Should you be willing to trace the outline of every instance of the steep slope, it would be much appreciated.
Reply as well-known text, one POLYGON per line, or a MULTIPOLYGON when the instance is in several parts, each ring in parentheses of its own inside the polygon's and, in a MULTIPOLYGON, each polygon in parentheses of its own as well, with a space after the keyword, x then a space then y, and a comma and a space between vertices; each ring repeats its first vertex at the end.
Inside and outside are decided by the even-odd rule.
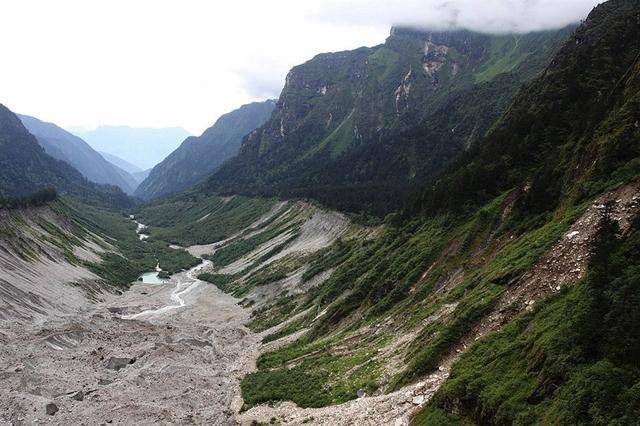
POLYGON ((89 305, 91 300, 100 298, 111 289, 84 263, 101 263, 101 256, 107 252, 117 250, 102 238, 77 226, 61 212, 56 203, 42 207, 8 210, 0 210, 0 227, 4 230, 0 242, 0 320, 8 326, 46 320, 52 317, 71 313, 89 305))
POLYGON ((102 155, 104 159, 123 170, 131 174, 142 172, 141 168, 115 155, 102 151, 101 150, 100 155, 102 155))
POLYGON ((30 116, 18 114, 20 119, 29 132, 35 136, 39 143, 50 156, 68 163, 90 180, 97 183, 114 185, 119 187, 127 193, 132 193, 136 185, 135 180, 127 173, 104 159, 99 153, 95 151, 84 141, 52 123, 45 122, 30 116))
POLYGON ((138 185, 145 180, 152 169, 142 170, 136 166, 114 155, 109 154, 104 152, 99 153, 109 162, 114 165, 117 169, 122 171, 126 173, 128 179, 132 179, 134 187, 137 188, 138 185))
POLYGON ((130 199, 117 187, 97 184, 90 182, 76 170, 65 162, 57 160, 45 153, 44 149, 39 145, 35 137, 26 130, 19 118, 4 106, 0 104, 0 197, 22 197, 43 189, 52 187, 62 192, 73 194, 86 199, 109 203, 115 206, 130 206, 130 199))
POLYGON ((75 131, 75 134, 83 139, 96 151, 108 153, 124 159, 143 170, 153 167, 169 154, 186 138, 190 135, 187 131, 179 127, 163 128, 136 128, 125 126, 100 126, 95 129, 87 131, 75 131))
POLYGON ((132 173, 132 175, 139 185, 140 184, 148 177, 152 170, 153 169, 148 169, 138 172, 132 173))
POLYGON ((136 195, 145 199, 150 199, 184 190, 196 184, 216 169, 227 159, 237 154, 242 138, 255 129, 263 125, 269 118, 275 106, 275 100, 247 104, 220 117, 213 126, 208 129, 199 137, 189 137, 173 152, 159 164, 155 166, 149 175, 136 191, 136 195))
MULTIPOLYGON (((637 258, 640 203, 640 127, 637 123, 640 111, 640 3, 636 0, 612 0, 597 7, 555 55, 545 72, 521 90, 488 135, 459 161, 402 216, 390 216, 382 227, 338 233, 338 240, 307 259, 292 250, 306 229, 322 229, 331 236, 330 221, 317 219, 318 226, 300 226, 282 213, 253 233, 232 235, 208 245, 213 272, 202 278, 243 299, 242 305, 253 311, 249 328, 262 334, 262 345, 255 371, 245 377, 241 385, 245 405, 240 421, 297 424, 408 424, 416 412, 422 411, 413 421, 425 424, 610 424, 628 424, 638 418, 637 391, 640 381, 637 365, 639 335, 637 258)), ((167 201, 163 210, 170 213, 176 207, 167 201)), ((216 224, 214 213, 204 219, 216 224)))
POLYGON ((395 28, 384 45, 344 52, 318 55, 310 61, 291 70, 273 116, 263 127, 246 138, 238 156, 219 169, 206 183, 206 189, 213 193, 240 193, 314 197, 332 206, 355 211, 370 210, 382 213, 397 205, 410 186, 440 173, 451 160, 474 144, 503 112, 520 85, 544 69, 551 56, 574 28, 570 27, 558 31, 500 36, 473 33, 468 31, 424 32, 395 28))
POLYGON ((524 215, 552 210, 564 199, 575 203, 616 185, 626 182, 638 173, 640 126, 638 121, 640 76, 639 49, 640 32, 637 21, 637 2, 630 1, 611 1, 596 9, 562 48, 542 75, 521 92, 484 142, 458 163, 449 174, 424 193, 411 212, 424 211, 431 212, 453 210, 459 211, 476 206, 506 190, 518 187, 524 196, 518 206, 524 215))

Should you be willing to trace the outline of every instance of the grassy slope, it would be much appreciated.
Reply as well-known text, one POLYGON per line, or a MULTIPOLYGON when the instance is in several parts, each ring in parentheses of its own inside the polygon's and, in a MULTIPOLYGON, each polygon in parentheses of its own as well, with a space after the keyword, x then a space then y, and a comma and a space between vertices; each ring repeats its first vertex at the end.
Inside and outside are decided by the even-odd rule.
POLYGON ((637 219, 631 233, 622 237, 607 229, 601 231, 601 240, 587 277, 577 285, 566 289, 529 313, 513 321, 500 331, 489 336, 471 348, 454 367, 450 378, 437 393, 433 402, 416 417, 414 424, 455 424, 467 422, 490 424, 632 424, 640 416, 640 371, 637 362, 640 357, 640 295, 638 288, 640 277, 640 223, 637 219))
POLYGON ((88 265, 91 269, 110 283, 125 287, 137 279, 141 272, 153 270, 158 262, 164 270, 171 274, 198 264, 200 261, 183 250, 175 250, 168 247, 168 242, 155 238, 144 241, 140 241, 136 233, 136 224, 132 221, 121 211, 88 205, 77 200, 69 198, 64 198, 58 207, 59 211, 76 221, 81 226, 99 235, 118 249, 121 255, 111 252, 104 253, 102 263, 88 265))
MULTIPOLYGON (((484 146, 420 200, 423 216, 410 212, 408 222, 393 223, 376 241, 363 241, 351 248, 349 258, 340 264, 327 282, 296 302, 302 307, 313 307, 313 311, 279 333, 278 337, 311 327, 305 337, 258 359, 258 372, 247 376, 243 390, 246 403, 251 404, 273 399, 289 398, 304 406, 355 398, 355 389, 363 383, 336 366, 350 354, 381 343, 385 338, 406 334, 413 338, 410 344, 396 353, 402 361, 398 371, 390 371, 388 376, 372 368, 367 379, 392 390, 430 373, 499 299, 560 237, 596 195, 638 178, 638 127, 636 123, 640 69, 637 61, 638 1, 615 0, 597 8, 584 25, 563 48, 546 73, 522 93, 489 136, 484 146), (305 373, 314 378, 324 374, 331 380, 290 380, 305 373), (451 314, 437 316, 444 306, 453 306, 451 314), (374 343, 367 336, 375 330, 374 343)), ((505 363, 483 371, 477 381, 472 369, 490 361, 492 339, 467 365, 458 389, 442 397, 444 402, 429 421, 437 423, 457 410, 457 396, 464 397, 470 406, 461 408, 475 421, 496 422, 522 421, 522 389, 516 387, 524 379, 516 362, 510 372, 505 363), (514 400, 499 404, 513 392, 514 400), (508 370, 513 376, 495 375, 508 370)), ((616 404, 603 405, 611 395, 635 403, 635 369, 627 362, 614 371, 617 377, 627 377, 616 387, 603 384, 604 398, 598 398, 585 383, 585 375, 570 390, 585 395, 567 401, 558 415, 545 399, 554 394, 529 395, 528 404, 538 404, 540 419, 569 419, 571 404, 580 404, 581 416, 572 420, 611 418, 624 415, 616 404)), ((500 347, 511 360, 525 355, 503 339, 500 347)), ((561 362, 572 356, 572 346, 567 344, 554 353, 561 362)), ((581 301, 569 298, 564 311, 576 312, 584 308, 581 301)), ((585 365, 597 375, 603 359, 592 358, 585 365)), ((546 325, 558 320, 552 312, 542 311, 546 325)), ((507 326, 512 333, 523 332, 516 324, 507 326)), ((625 290, 635 298, 633 286, 625 290)), ((300 307, 281 311, 300 312, 300 307)))
POLYGON ((198 193, 188 193, 174 197, 160 200, 144 205, 137 210, 137 216, 141 222, 150 225, 150 231, 156 238, 186 246, 196 244, 208 244, 228 238, 236 232, 244 228, 268 212, 276 204, 274 199, 252 199, 244 197, 223 198, 219 197, 208 197, 198 193))
MULTIPOLYGON (((506 289, 504 277, 521 275, 557 240, 581 211, 582 207, 570 210, 541 226, 510 239, 502 237, 512 234, 511 224, 501 224, 500 220, 506 201, 506 195, 498 198, 481 210, 469 221, 440 217, 419 220, 397 228, 390 228, 375 240, 340 242, 310 264, 312 274, 337 265, 336 270, 324 284, 296 300, 283 300, 268 310, 258 313, 257 318, 273 324, 273 315, 283 319, 311 307, 311 312, 273 336, 266 336, 266 342, 305 328, 312 328, 306 336, 283 348, 261 356, 258 361, 258 372, 248 375, 243 384, 243 395, 248 405, 279 399, 289 399, 303 406, 316 406, 343 402, 356 397, 356 391, 361 388, 372 390, 381 386, 389 390, 400 387, 434 368, 506 289), (398 336, 418 329, 417 333, 408 348, 400 353, 404 367, 393 376, 385 375, 382 366, 388 361, 374 356, 370 349, 383 348, 398 336), (457 303, 457 307, 451 315, 421 327, 422 322, 446 304, 457 303), (452 289, 441 291, 442 284, 450 274, 461 266, 465 269, 464 280, 452 289), (310 380, 295 379, 306 374, 310 380), (369 335, 372 326, 378 332, 369 335), (321 312, 325 313, 313 320, 321 312)), ((257 320, 254 325, 264 328, 257 320)))

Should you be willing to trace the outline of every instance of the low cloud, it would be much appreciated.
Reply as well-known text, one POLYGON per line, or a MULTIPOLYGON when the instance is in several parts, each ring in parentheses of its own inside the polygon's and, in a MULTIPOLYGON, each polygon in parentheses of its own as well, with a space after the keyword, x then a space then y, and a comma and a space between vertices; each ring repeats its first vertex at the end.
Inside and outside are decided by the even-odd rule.
POLYGON ((594 0, 379 0, 354 0, 348 3, 337 0, 329 0, 321 6, 315 9, 315 18, 335 22, 365 25, 402 25, 417 28, 438 30, 462 28, 481 32, 496 33, 519 33, 558 28, 584 19, 592 8, 601 1, 594 0))
POLYGON ((265 66, 257 66, 254 68, 245 68, 236 70, 236 75, 240 78, 242 87, 251 98, 258 99, 271 99, 278 98, 284 85, 284 77, 288 70, 286 66, 282 64, 269 64, 265 66))

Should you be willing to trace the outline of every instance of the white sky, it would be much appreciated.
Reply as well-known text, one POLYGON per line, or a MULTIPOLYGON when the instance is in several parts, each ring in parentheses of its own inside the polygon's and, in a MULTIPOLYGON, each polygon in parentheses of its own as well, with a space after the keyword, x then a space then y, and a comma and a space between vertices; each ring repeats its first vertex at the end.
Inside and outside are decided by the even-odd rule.
POLYGON ((597 0, 230 0, 220 1, 208 0, 0 0, 0 37, 3 41, 0 57, 0 102, 16 112, 32 115, 65 127, 93 127, 104 124, 157 127, 182 126, 196 135, 210 126, 218 116, 248 102, 278 96, 288 69, 320 53, 383 43, 392 24, 399 23, 431 27, 450 24, 485 31, 524 31, 561 26, 584 17, 597 0))

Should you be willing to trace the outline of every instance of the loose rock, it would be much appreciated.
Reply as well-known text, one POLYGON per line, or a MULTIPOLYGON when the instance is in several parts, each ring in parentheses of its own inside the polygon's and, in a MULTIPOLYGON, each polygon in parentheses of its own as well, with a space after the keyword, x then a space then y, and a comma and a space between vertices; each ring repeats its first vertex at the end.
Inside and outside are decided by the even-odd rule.
POLYGON ((45 407, 45 411, 47 415, 51 415, 52 416, 56 414, 59 410, 58 406, 54 403, 47 403, 45 407))
POLYGON ((106 367, 106 368, 111 369, 117 371, 126 367, 131 364, 135 363, 135 358, 127 358, 111 357, 108 361, 106 367))

